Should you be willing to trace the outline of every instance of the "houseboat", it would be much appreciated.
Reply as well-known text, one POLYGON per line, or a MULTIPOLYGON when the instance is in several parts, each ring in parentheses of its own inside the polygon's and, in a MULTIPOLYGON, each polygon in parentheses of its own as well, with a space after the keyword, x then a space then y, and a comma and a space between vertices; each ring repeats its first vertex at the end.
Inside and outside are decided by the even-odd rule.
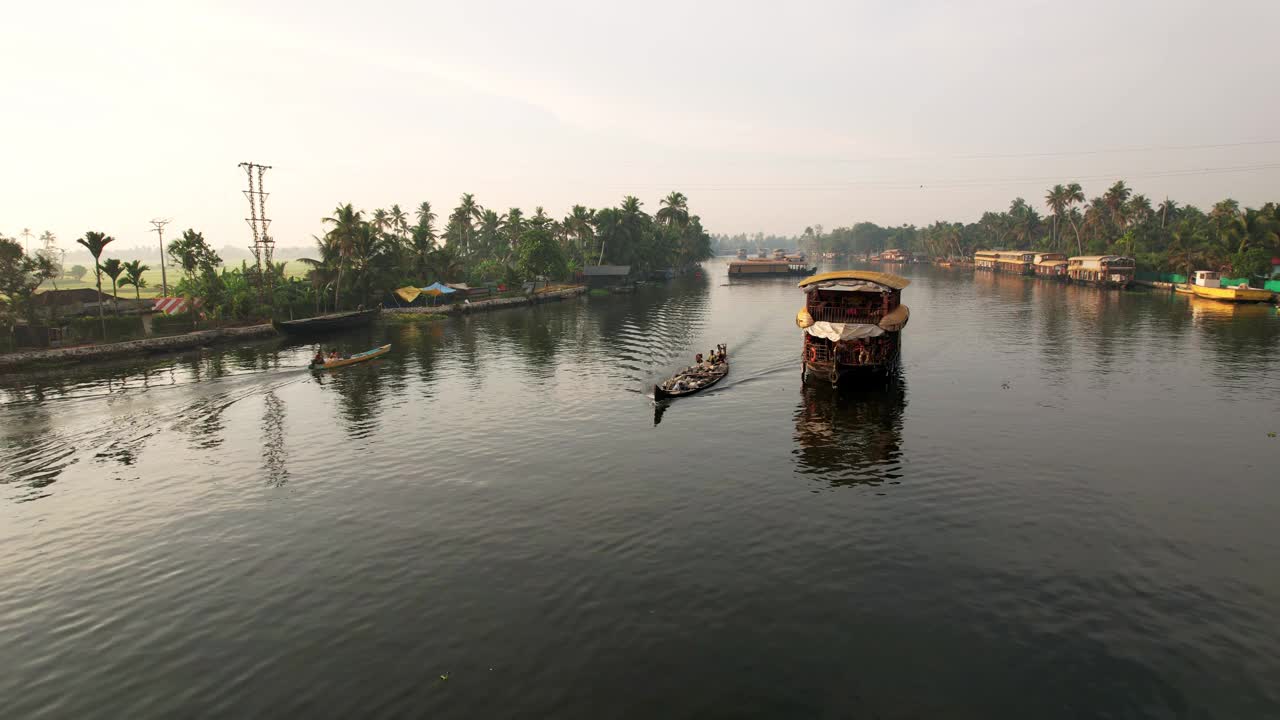
POLYGON ((796 323, 804 331, 802 350, 802 378, 829 383, 834 387, 849 383, 853 374, 882 373, 897 367, 900 355, 900 333, 909 320, 909 309, 900 303, 900 293, 911 281, 896 275, 871 271, 847 270, 816 275, 799 283, 806 294, 805 307, 797 313, 796 323))
POLYGON ((780 248, 773 250, 772 259, 777 260, 786 260, 786 254, 784 250, 780 248))
POLYGON ((974 255, 974 268, 978 270, 995 271, 997 263, 999 251, 987 250, 977 250, 974 255))
POLYGON ((1193 295, 1200 298, 1228 302, 1244 303, 1261 302, 1269 302, 1272 298, 1273 293, 1269 290, 1254 288, 1244 285, 1233 287, 1222 287, 1221 282, 1221 275, 1218 271, 1194 271, 1191 283, 1176 286, 1177 292, 1193 295))
POLYGON ((1072 282, 1109 287, 1127 287, 1132 284, 1136 270, 1135 260, 1129 257, 1113 255, 1104 255, 1100 256, 1076 256, 1068 259, 1067 274, 1072 282))
POLYGON ((823 260, 834 260, 836 257, 836 253, 832 252, 825 252, 820 255, 823 260))
POLYGON ((1022 251, 995 251, 996 259, 995 270, 1004 273, 1022 275, 1030 275, 1033 271, 1034 253, 1022 251))
POLYGON ((748 258, 748 253, 746 248, 739 248, 737 252, 737 259, 744 260, 748 258))
POLYGON ((1065 280, 1067 276, 1068 261, 1066 255, 1061 253, 1039 253, 1034 256, 1033 270, 1036 277, 1053 280, 1065 280))
POLYGON ((816 267, 812 267, 799 263, 791 263, 785 260, 778 261, 753 259, 745 261, 733 261, 729 263, 728 274, 730 278, 779 277, 784 276, 810 276, 816 271, 816 267))
POLYGON ((891 248, 885 250, 879 254, 879 259, 881 263, 888 264, 906 264, 911 262, 911 256, 900 249, 891 248))

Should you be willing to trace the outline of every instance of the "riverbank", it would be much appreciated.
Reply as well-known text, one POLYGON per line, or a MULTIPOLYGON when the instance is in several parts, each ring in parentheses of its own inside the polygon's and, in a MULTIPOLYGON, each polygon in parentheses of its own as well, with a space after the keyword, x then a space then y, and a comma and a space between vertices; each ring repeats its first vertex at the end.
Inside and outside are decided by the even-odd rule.
POLYGON ((271 336, 277 334, 270 323, 250 326, 221 328, 169 336, 153 337, 120 342, 15 352, 0 355, 0 372, 40 365, 53 365, 72 364, 130 356, 179 352, 210 345, 271 336))
MULTIPOLYGON (((256 325, 215 329, 170 336, 155 337, 112 343, 15 352, 0 355, 0 372, 4 372, 41 366, 55 366, 76 364, 134 356, 180 352, 206 346, 277 335, 271 323, 256 325)), ((430 306, 406 308, 384 308, 382 313, 394 315, 446 315, 505 309, 532 305, 580 296, 587 291, 586 286, 570 286, 539 292, 529 296, 499 298, 442 306, 430 306)))
POLYGON ((438 306, 430 306, 395 308, 383 308, 383 314, 411 314, 444 315, 480 312, 526 306, 576 297, 588 292, 585 285, 543 291, 527 296, 498 298, 438 306))

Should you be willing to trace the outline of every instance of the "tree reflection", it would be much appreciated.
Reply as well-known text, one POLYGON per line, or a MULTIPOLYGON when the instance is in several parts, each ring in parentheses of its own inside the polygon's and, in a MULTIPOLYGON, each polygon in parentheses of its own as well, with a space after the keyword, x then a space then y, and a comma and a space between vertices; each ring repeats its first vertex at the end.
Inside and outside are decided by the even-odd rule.
POLYGON ((902 418, 906 403, 906 386, 899 372, 887 378, 865 386, 836 391, 823 387, 803 385, 795 417, 795 448, 793 453, 798 471, 834 486, 874 485, 896 481, 901 475, 902 418))

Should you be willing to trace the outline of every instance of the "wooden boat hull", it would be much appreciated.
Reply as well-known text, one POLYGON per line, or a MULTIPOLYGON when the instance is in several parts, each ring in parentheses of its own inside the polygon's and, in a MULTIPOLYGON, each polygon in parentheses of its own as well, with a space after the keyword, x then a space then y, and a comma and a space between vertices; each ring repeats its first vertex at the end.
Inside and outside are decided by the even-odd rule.
POLYGON ((338 313, 297 320, 273 322, 274 327, 280 332, 291 335, 306 336, 370 325, 380 312, 379 309, 338 313))
POLYGON ((1273 293, 1266 289, 1223 287, 1215 288, 1196 285, 1190 285, 1191 291, 1196 297, 1226 302, 1269 302, 1272 298, 1273 293))
POLYGON ((660 385, 654 384, 654 400, 670 399, 689 396, 707 389, 715 385, 727 375, 729 371, 729 365, 727 362, 723 364, 723 371, 719 373, 708 382, 697 388, 679 392, 674 392, 663 390, 660 385))
POLYGON ((391 345, 387 344, 371 350, 344 358, 317 365, 313 363, 308 367, 313 370, 330 370, 370 360, 381 356, 389 352, 391 345))

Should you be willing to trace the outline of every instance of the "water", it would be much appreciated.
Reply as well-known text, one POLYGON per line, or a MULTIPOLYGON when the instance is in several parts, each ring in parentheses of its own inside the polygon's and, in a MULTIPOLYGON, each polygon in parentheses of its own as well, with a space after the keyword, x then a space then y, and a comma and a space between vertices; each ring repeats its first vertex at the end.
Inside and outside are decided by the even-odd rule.
POLYGON ((1280 486, 1276 481, 1280 443, 1280 320, 1271 306, 1234 308, 1142 291, 1103 291, 959 271, 912 268, 901 379, 842 396, 801 386, 795 314, 803 295, 787 280, 725 284, 723 264, 710 263, 707 276, 639 292, 337 337, 333 345, 355 352, 389 340, 394 352, 375 363, 316 377, 303 368, 316 346, 278 341, 63 374, 0 377, 0 692, 7 717, 724 717, 1011 718, 1123 717, 1263 718, 1280 716, 1280 486), (733 373, 712 391, 658 409, 645 394, 652 382, 722 340, 729 344, 733 373))

